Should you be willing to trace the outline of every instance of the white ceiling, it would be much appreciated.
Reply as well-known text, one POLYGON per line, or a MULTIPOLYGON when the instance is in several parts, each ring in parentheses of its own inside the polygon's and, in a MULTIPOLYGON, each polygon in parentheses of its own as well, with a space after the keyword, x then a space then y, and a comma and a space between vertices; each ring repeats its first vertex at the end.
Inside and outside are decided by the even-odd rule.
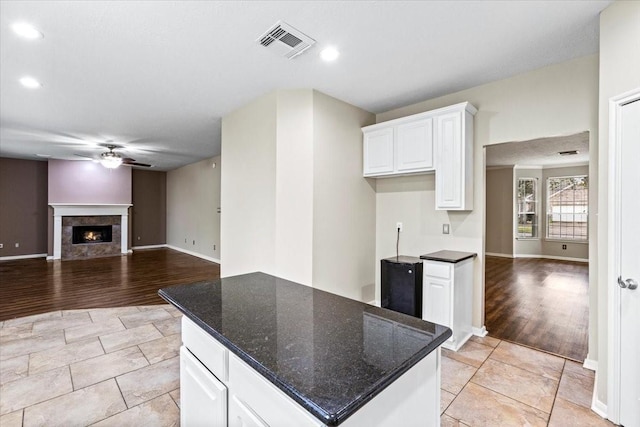
POLYGON ((256 98, 277 88, 314 88, 374 113, 378 113, 598 51, 598 14, 612 1, 598 1, 277 1, 66 1, 1 1, 0 11, 0 156, 32 158, 38 153, 59 158, 77 158, 73 154, 96 155, 105 150, 96 145, 110 140, 126 148, 123 153, 141 162, 154 164, 158 170, 169 170, 220 153, 220 118, 256 98), (254 40, 278 20, 283 20, 317 40, 317 45, 290 61, 257 44, 254 40), (31 41, 18 38, 9 27, 16 21, 29 21, 45 34, 43 39, 31 41), (336 45, 342 54, 335 63, 323 63, 318 55, 323 46, 336 45), (42 89, 26 90, 17 80, 27 74, 42 81, 42 89))
POLYGON ((510 142, 486 146, 486 166, 490 167, 501 166, 539 166, 543 167, 560 166, 571 164, 588 164, 589 158, 589 131, 573 134, 574 135, 541 138, 527 141, 510 142), (558 152, 577 150, 577 155, 560 156, 558 152))

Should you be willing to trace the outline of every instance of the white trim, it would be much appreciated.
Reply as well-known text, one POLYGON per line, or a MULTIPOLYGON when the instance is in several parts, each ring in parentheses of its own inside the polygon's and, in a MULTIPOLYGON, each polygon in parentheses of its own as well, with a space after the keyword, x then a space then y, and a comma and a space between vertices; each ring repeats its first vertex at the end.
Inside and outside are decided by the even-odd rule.
POLYGON ((191 255, 205 260, 219 264, 222 262, 218 259, 211 257, 192 251, 167 244, 166 246, 167 248, 191 255))
POLYGON ((557 169, 575 167, 589 166, 589 161, 584 161, 582 162, 566 163, 554 165, 547 165, 543 166, 543 169, 557 169))
POLYGON ((483 325, 481 328, 473 327, 472 328, 472 334, 479 337, 484 337, 488 335, 488 330, 487 332, 486 326, 483 325))
POLYGON ((581 258, 554 256, 534 254, 516 254, 515 253, 514 258, 537 258, 557 260, 573 261, 578 262, 583 262, 588 263, 590 259, 581 258))
POLYGON ((503 257, 506 258, 514 258, 513 254, 505 254, 499 253, 485 252, 485 256, 503 257))
POLYGON ((540 165, 516 165, 518 164, 514 165, 514 169, 525 170, 542 170, 544 166, 540 165))
MULTIPOLYGON (((628 103, 640 100, 640 87, 633 90, 611 98, 608 103, 609 113, 609 146, 608 177, 608 234, 610 243, 607 252, 607 281, 599 285, 608 287, 608 343, 607 389, 608 413, 609 419, 616 424, 619 422, 621 401, 620 396, 621 379, 620 352, 621 347, 620 326, 620 288, 615 284, 620 272, 620 212, 620 192, 621 172, 619 167, 621 158, 620 148, 621 140, 621 123, 620 118, 622 106, 628 103)), ((594 408, 595 406, 595 393, 594 395, 594 408)))
POLYGON ((49 261, 53 261, 54 259, 53 255, 47 255, 46 260, 49 261))
POLYGON ((601 417, 607 420, 608 414, 608 408, 606 404, 599 400, 597 396, 598 380, 598 372, 596 371, 594 383, 594 389, 592 399, 592 403, 591 407, 592 411, 601 417))
POLYGON ((129 233, 128 228, 128 210, 131 204, 83 204, 61 203, 50 203, 49 205, 53 208, 54 212, 53 231, 54 229, 53 240, 53 255, 52 260, 61 259, 62 245, 62 217, 67 216, 121 216, 121 253, 125 254, 129 253, 128 242, 129 233))
POLYGON ((12 260, 25 259, 42 258, 46 258, 47 254, 45 253, 41 253, 43 254, 29 254, 25 255, 7 256, 0 257, 0 261, 12 260))
POLYGON ((597 370, 598 362, 597 360, 586 358, 583 363, 583 368, 596 372, 597 370))
POLYGON ((169 246, 166 244, 159 244, 157 245, 152 245, 136 246, 132 246, 132 248, 130 248, 134 251, 137 250, 147 249, 151 249, 166 248, 169 246))
POLYGON ((367 304, 372 305, 379 307, 380 307, 380 301, 376 300, 372 300, 368 302, 367 303, 367 304))

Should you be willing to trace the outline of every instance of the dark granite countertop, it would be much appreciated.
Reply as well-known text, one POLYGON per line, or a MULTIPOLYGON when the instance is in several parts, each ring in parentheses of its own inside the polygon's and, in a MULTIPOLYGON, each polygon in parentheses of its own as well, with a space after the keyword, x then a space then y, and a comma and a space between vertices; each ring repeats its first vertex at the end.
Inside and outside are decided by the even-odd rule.
POLYGON ((449 328, 292 282, 262 273, 253 273, 210 281, 160 289, 159 294, 226 347, 325 424, 337 426, 451 336, 449 328))
POLYGON ((467 259, 476 257, 478 255, 475 253, 466 252, 443 250, 419 256, 421 259, 439 261, 451 263, 457 263, 463 261, 467 259))

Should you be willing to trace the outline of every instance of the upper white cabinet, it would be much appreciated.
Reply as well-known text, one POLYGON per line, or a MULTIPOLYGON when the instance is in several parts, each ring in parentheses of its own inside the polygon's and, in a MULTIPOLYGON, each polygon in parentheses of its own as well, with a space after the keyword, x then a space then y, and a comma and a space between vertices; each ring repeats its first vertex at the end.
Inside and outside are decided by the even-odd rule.
POLYGON ((460 110, 438 115, 435 119, 435 147, 436 169, 436 209, 447 210, 473 210, 473 114, 467 109, 460 110))
POLYGON ((471 104, 466 102, 451 106, 381 123, 369 126, 363 128, 364 140, 364 157, 363 176, 368 177, 386 177, 433 172, 436 174, 435 205, 437 210, 473 210, 473 117, 477 111, 471 104))
POLYGON ((364 175, 367 176, 390 174, 394 172, 394 128, 382 128, 365 134, 364 139, 364 175))
POLYGON ((395 170, 400 173, 412 173, 433 170, 433 120, 429 118, 398 125, 396 128, 395 161, 395 170))

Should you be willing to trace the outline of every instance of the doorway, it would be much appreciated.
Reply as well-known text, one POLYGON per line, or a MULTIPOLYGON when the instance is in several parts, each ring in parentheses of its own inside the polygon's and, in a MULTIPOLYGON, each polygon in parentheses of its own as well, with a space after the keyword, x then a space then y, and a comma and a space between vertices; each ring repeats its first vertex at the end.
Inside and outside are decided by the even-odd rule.
POLYGON ((582 362, 587 358, 589 331, 589 131, 571 135, 491 145, 486 147, 485 194, 485 323, 489 335, 582 362))

